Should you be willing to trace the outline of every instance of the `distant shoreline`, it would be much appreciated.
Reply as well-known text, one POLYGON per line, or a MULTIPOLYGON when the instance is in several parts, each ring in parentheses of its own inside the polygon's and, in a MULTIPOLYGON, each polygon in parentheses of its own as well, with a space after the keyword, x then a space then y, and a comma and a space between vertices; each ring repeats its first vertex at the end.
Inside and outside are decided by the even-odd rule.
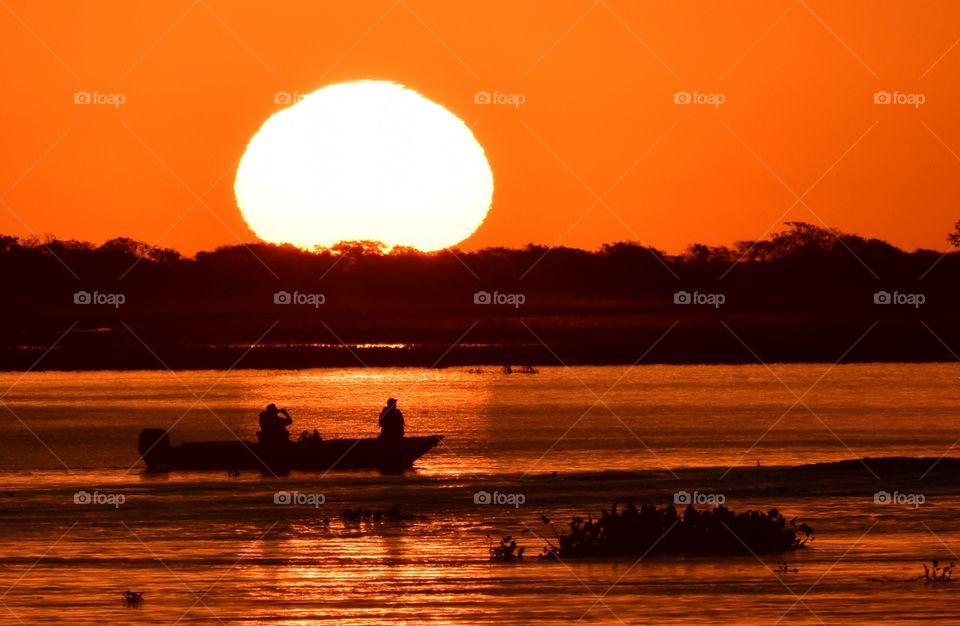
POLYGON ((426 254, 402 249, 385 255, 376 246, 360 243, 312 252, 264 244, 219 249, 187 259, 172 251, 120 238, 97 247, 80 242, 40 242, 0 236, 0 290, 9 306, 0 307, 0 370, 85 370, 370 367, 482 367, 563 365, 930 362, 960 361, 959 292, 960 253, 905 252, 883 242, 791 221, 786 230, 761 241, 743 241, 732 248, 695 245, 675 257, 635 243, 614 243, 595 251, 538 247, 426 254))
MULTIPOLYGON (((808 358, 789 358, 781 354, 758 361, 754 355, 746 353, 740 355, 717 353, 700 355, 682 352, 650 354, 638 362, 638 356, 625 345, 617 349, 598 351, 560 346, 553 355, 540 345, 522 348, 487 346, 478 347, 426 345, 415 345, 406 347, 360 347, 356 346, 298 347, 279 346, 182 348, 124 349, 55 348, 48 352, 42 347, 0 350, 0 372, 48 371, 77 371, 196 370, 265 369, 298 370, 332 368, 386 368, 399 367, 424 369, 475 368, 480 373, 501 373, 503 366, 511 366, 518 377, 532 374, 515 371, 521 367, 691 365, 834 364, 838 356, 825 350, 821 353, 811 352, 808 358)), ((865 351, 845 358, 841 364, 898 363, 909 364, 958 362, 951 355, 925 351, 892 351, 884 356, 865 351)))

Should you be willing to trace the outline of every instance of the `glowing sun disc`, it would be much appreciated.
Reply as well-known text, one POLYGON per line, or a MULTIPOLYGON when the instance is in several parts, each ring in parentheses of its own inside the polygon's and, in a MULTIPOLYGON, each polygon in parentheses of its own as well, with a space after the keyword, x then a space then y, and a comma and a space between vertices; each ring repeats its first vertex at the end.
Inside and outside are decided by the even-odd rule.
POLYGON ((248 225, 264 241, 292 244, 302 247, 330 246, 342 241, 377 240, 391 246, 409 246, 428 251, 449 247, 469 237, 484 221, 493 196, 493 177, 486 155, 468 127, 451 112, 403 85, 382 81, 362 81, 329 85, 302 98, 299 102, 272 115, 251 139, 240 162, 234 187, 237 202, 248 225))

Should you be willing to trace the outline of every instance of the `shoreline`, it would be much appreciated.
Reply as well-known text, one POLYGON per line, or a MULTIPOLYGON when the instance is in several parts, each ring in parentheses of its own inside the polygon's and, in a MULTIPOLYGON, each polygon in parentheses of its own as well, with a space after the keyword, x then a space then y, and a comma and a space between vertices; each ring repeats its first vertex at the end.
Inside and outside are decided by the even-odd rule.
MULTIPOLYGON (((230 370, 234 369, 295 370, 338 368, 395 368, 444 369, 455 367, 480 368, 479 374, 500 373, 502 367, 599 366, 685 365, 760 365, 757 357, 744 351, 742 355, 719 352, 698 357, 687 353, 650 353, 638 362, 639 351, 627 346, 609 350, 559 346, 555 353, 540 345, 527 348, 488 346, 479 347, 422 345, 397 348, 345 345, 328 347, 242 346, 200 348, 172 347, 116 349, 85 346, 48 348, 34 347, 0 349, 0 372, 56 371, 159 371, 170 369, 180 371, 230 370)), ((958 362, 953 356, 942 351, 925 351, 914 350, 884 354, 850 354, 841 364, 946 364, 958 362)), ((816 352, 795 357, 782 354, 763 355, 763 364, 835 364, 836 354, 816 352)))

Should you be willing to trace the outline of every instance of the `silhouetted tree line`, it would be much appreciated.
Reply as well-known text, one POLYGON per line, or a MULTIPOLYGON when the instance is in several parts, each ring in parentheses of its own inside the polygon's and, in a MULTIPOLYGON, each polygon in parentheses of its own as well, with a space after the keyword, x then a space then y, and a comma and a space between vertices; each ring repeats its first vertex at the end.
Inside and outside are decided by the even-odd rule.
MULTIPOLYGON (((748 344, 771 348, 764 358, 787 360, 835 360, 867 320, 885 319, 908 334, 889 336, 886 350, 878 343, 861 358, 908 358, 916 349, 895 342, 930 339, 918 320, 933 324, 956 313, 960 254, 923 250, 907 252, 888 243, 794 221, 764 240, 738 242, 731 246, 692 245, 678 256, 631 242, 608 243, 595 251, 539 246, 425 253, 401 247, 388 252, 377 242, 346 242, 329 249, 303 250, 287 245, 258 244, 228 246, 186 257, 176 251, 121 237, 96 246, 86 242, 0 236, 0 279, 5 301, 0 347, 22 349, 46 346, 76 320, 77 326, 60 348, 83 350, 142 349, 141 340, 161 351, 250 344, 275 322, 265 344, 422 343, 447 348, 469 327, 469 344, 507 346, 505 354, 494 352, 474 362, 510 362, 510 353, 547 364, 543 342, 574 361, 630 362, 675 320, 683 340, 672 349, 660 346, 650 358, 662 360, 738 360, 744 356, 729 334, 716 335, 720 320, 743 331, 748 344), (923 293, 924 307, 874 305, 875 292, 923 293), (723 295, 721 306, 677 304, 677 292, 723 295), (122 305, 74 303, 77 292, 124 295, 122 305), (278 304, 278 293, 322 294, 322 303, 278 304), (522 302, 485 303, 480 293, 522 294, 522 302)), ((924 346, 915 359, 946 358, 942 346, 924 346)), ((292 364, 309 364, 311 359, 287 352, 292 364)), ((462 362, 460 347, 444 363, 462 362)), ((960 243, 960 221, 949 242, 960 243)), ((432 364, 423 354, 409 362, 432 364)), ((0 367, 13 365, 0 354, 0 367)))
MULTIPOLYGON (((377 242, 346 242, 329 249, 304 250, 288 245, 258 244, 227 246, 187 258, 176 251, 121 237, 96 246, 87 242, 29 239, 0 235, 0 263, 5 287, 53 304, 60 299, 59 287, 72 291, 79 286, 117 287, 153 300, 190 295, 227 297, 235 301, 247 300, 259 288, 308 287, 359 299, 394 297, 412 301, 414 296, 430 296, 433 302, 443 302, 464 288, 487 287, 503 291, 514 287, 561 300, 583 294, 633 298, 654 291, 654 286, 681 287, 697 282, 743 286, 776 276, 775 283, 813 283, 826 290, 848 282, 867 283, 874 279, 916 281, 936 263, 930 274, 931 285, 955 272, 960 256, 930 250, 904 251, 884 241, 847 234, 800 222, 789 222, 788 228, 764 240, 738 242, 731 247, 691 244, 683 254, 669 255, 657 249, 628 242, 605 244, 598 251, 531 245, 521 249, 491 248, 470 252, 456 250, 425 254, 409 248, 396 248, 387 253, 377 242)), ((950 243, 960 244, 960 221, 957 232, 949 236, 950 243)))

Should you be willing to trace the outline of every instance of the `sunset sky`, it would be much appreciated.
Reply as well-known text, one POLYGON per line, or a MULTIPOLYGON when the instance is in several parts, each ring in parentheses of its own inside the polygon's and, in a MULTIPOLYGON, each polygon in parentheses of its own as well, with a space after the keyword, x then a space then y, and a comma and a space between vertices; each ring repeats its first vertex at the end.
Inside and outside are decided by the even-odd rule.
POLYGON ((0 102, 0 232, 99 241, 123 235, 188 252, 256 240, 236 206, 232 189, 238 161, 253 133, 278 109, 277 92, 306 93, 335 82, 375 78, 403 83, 452 111, 471 127, 491 163, 496 188, 489 218, 461 247, 518 246, 531 242, 594 248, 605 241, 638 240, 676 253, 692 242, 723 244, 762 237, 788 220, 802 220, 886 239, 902 247, 946 249, 945 235, 960 216, 960 44, 960 5, 954 2, 773 0, 729 3, 578 1, 473 3, 408 1, 231 3, 220 0, 43 3, 0 0, 0 39, 5 57, 0 102), (474 103, 478 91, 520 95, 521 105, 474 103), (108 97, 109 103, 75 104, 74 94, 83 91, 108 97), (678 91, 697 94, 708 103, 675 104, 678 91), (900 102, 875 104, 877 91, 897 93, 900 102))

